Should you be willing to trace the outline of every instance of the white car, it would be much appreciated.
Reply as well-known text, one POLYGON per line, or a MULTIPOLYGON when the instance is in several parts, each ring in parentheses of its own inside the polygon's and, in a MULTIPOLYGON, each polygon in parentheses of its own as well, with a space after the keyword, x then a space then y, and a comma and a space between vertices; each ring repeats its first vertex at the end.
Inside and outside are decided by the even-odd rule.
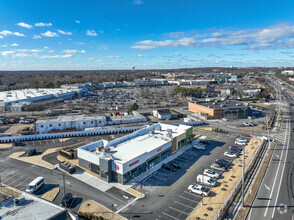
POLYGON ((199 144, 195 144, 193 147, 199 150, 205 150, 205 145, 199 144))
POLYGON ((195 184, 197 185, 191 185, 188 187, 188 191, 192 193, 193 193, 204 196, 208 196, 210 191, 210 189, 205 187, 201 185, 195 184))
POLYGON ((248 142, 248 140, 244 138, 238 137, 240 138, 236 138, 236 141, 239 141, 248 142))
POLYGON ((223 154, 226 156, 232 158, 236 158, 237 156, 238 155, 229 151, 227 151, 223 154))
POLYGON ((247 145, 247 142, 241 141, 235 141, 235 144, 242 145, 244 146, 247 145))
POLYGON ((214 178, 218 179, 219 177, 220 179, 220 174, 210 169, 205 169, 203 173, 204 175, 214 178))

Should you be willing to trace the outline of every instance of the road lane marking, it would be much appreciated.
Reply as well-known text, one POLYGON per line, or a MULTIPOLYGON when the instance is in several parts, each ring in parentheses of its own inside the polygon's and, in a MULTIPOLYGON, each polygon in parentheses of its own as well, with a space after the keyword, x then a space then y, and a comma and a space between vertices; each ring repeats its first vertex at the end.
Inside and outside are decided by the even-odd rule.
MULTIPOLYGON (((271 199, 274 191, 275 185, 277 178, 277 176, 279 172, 278 172, 280 168, 281 162, 281 161, 280 159, 278 166, 274 180, 273 187, 272 185, 272 190, 269 197, 269 201, 268 201, 266 209, 264 215, 264 217, 266 217, 270 202, 271 202, 271 199)), ((282 153, 281 158, 282 158, 284 153, 284 149, 285 145, 284 144, 282 153)), ((285 133, 285 137, 286 135, 288 133, 285 133)), ((288 127, 288 124, 287 125, 288 127)))
MULTIPOLYGON (((24 182, 26 182, 32 178, 30 177, 28 177, 22 181, 18 184, 13 187, 15 188, 19 186, 24 182)), ((30 180, 30 182, 31 182, 31 181, 30 180)))
POLYGON ((203 197, 197 194, 193 193, 192 193, 185 191, 184 192, 186 193, 190 195, 191 195, 202 198, 203 197))
POLYGON ((129 203, 128 203, 124 206, 115 212, 117 214, 122 211, 122 210, 126 208, 139 199, 138 197, 136 198, 129 203))
POLYGON ((194 209, 196 207, 189 206, 180 202, 176 201, 174 202, 177 203, 181 205, 189 208, 194 209))
POLYGON ((269 187, 265 184, 264 184, 266 188, 266 189, 270 191, 270 187, 269 187))
MULTIPOLYGON (((288 151, 290 140, 289 135, 288 137, 288 143, 284 159, 284 163, 281 176, 280 181, 278 188, 278 194, 277 194, 273 209, 272 217, 271 218, 275 217, 274 216, 275 211, 278 198, 279 193, 280 195, 280 190, 281 186, 282 178, 283 177, 286 163, 288 151)), ((290 126, 289 123, 290 123, 288 118, 288 123, 289 127, 288 125, 289 132, 290 134, 290 128, 289 130, 290 126)), ((287 133, 287 131, 285 134, 286 137, 287 133)), ((286 138, 285 140, 285 145, 286 143, 286 138)))
POLYGON ((186 215, 190 215, 186 213, 177 209, 170 206, 169 207, 169 208, 181 213, 186 215))
POLYGON ((177 220, 181 220, 179 219, 174 217, 164 212, 161 213, 169 217, 170 218, 177 220))
POLYGON ((194 200, 190 199, 187 198, 183 196, 178 196, 189 201, 194 202, 198 204, 198 202, 194 200))

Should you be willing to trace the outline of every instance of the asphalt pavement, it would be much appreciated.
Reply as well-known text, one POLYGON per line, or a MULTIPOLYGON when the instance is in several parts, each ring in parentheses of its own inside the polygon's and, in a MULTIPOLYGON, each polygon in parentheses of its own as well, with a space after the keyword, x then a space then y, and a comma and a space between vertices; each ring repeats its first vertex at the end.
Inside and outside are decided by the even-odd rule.
MULTIPOLYGON (((293 219, 294 203, 293 199, 294 177, 294 147, 293 143, 294 139, 292 130, 294 126, 293 116, 294 110, 292 106, 287 107, 283 107, 283 119, 281 128, 281 132, 275 135, 275 140, 276 146, 262 182, 259 189, 256 198, 246 219, 293 219)), ((294 101, 293 97, 286 92, 282 92, 285 97, 284 101, 289 103, 294 101)))

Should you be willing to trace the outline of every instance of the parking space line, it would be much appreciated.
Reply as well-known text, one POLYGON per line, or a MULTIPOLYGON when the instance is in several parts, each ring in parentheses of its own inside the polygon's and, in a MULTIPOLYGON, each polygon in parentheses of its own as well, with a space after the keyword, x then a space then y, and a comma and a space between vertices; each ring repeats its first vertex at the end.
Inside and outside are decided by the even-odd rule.
POLYGON ((184 192, 190 195, 194 195, 194 196, 202 198, 203 197, 197 194, 193 193, 192 193, 185 191, 184 192))
POLYGON ((194 200, 190 199, 187 198, 183 196, 178 196, 189 201, 194 202, 198 204, 198 202, 194 200))
POLYGON ((171 174, 171 172, 163 169, 160 169, 160 171, 168 174, 171 174))
POLYGON ((40 145, 42 144, 41 141, 39 141, 40 145))
POLYGON ((186 215, 190 215, 186 213, 177 209, 170 206, 168 207, 176 211, 186 215))
POLYGON ((53 139, 52 140, 52 141, 55 145, 55 140, 53 139))
POLYGON ((33 140, 33 145, 34 147, 35 143, 33 140))
POLYGON ((158 171, 157 175, 160 175, 166 178, 171 177, 168 175, 164 175, 166 174, 160 173, 158 171))
POLYGON ((23 177, 25 176, 23 175, 21 175, 21 176, 12 181, 10 184, 11 185, 15 182, 22 178, 23 177))
POLYGON ((15 188, 19 186, 24 182, 28 182, 26 181, 32 178, 30 177, 28 177, 13 187, 15 188))
POLYGON ((180 202, 176 201, 174 202, 177 203, 181 205, 189 208, 194 209, 196 207, 189 206, 180 202))
POLYGON ((164 212, 161 213, 165 215, 168 217, 176 220, 181 220, 179 219, 174 217, 164 212))
MULTIPOLYGON (((0 173, 0 176, 3 177, 3 174, 7 172, 11 172, 11 170, 5 170, 4 172, 0 173)), ((13 172, 13 171, 12 170, 12 172, 13 172)))
MULTIPOLYGON (((13 176, 8 179, 7 180, 3 181, 3 183, 9 185, 10 184, 9 181, 12 179, 16 177, 14 174, 13 176), (9 184, 8 184, 9 183, 9 184)), ((14 182, 14 181, 11 181, 14 182)))
POLYGON ((159 170, 158 173, 165 176, 170 177, 171 175, 169 171, 165 172, 162 171, 164 170, 159 170))
POLYGON ((48 140, 46 140, 47 145, 48 144, 48 140))
POLYGON ((188 161, 183 159, 177 158, 174 160, 178 160, 182 163, 187 163, 188 161))
POLYGON ((12 170, 7 172, 9 173, 5 175, 2 175, 1 173, 1 178, 3 179, 12 174, 16 172, 12 170))

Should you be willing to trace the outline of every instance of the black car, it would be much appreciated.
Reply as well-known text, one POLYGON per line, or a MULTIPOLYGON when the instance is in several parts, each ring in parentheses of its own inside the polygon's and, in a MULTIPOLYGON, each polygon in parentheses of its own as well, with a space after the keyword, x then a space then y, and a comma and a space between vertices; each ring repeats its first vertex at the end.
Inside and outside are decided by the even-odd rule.
POLYGON ((36 154, 36 149, 32 149, 30 150, 29 150, 27 154, 28 156, 32 156, 36 154))
POLYGON ((167 163, 177 169, 180 169, 181 168, 181 164, 175 161, 170 161, 172 162, 167 163))
POLYGON ((292 128, 292 132, 294 132, 294 128, 292 128))
POLYGON ((164 169, 169 171, 174 172, 176 171, 176 167, 175 169, 172 165, 167 164, 163 164, 162 167, 164 169))
POLYGON ((69 193, 66 193, 62 200, 60 204, 60 206, 62 206, 66 208, 70 208, 70 207, 72 200, 72 193, 68 192, 69 193))
POLYGON ((222 166, 227 168, 230 164, 230 162, 224 159, 221 158, 217 158, 219 159, 216 159, 215 163, 216 163, 222 166))
POLYGON ((200 141, 199 142, 199 143, 207 145, 210 145, 210 142, 206 140, 202 140, 200 141))
POLYGON ((238 156, 240 153, 240 151, 233 149, 231 149, 227 152, 234 154, 236 154, 238 156))
POLYGON ((235 146, 230 146, 229 149, 230 150, 238 152, 242 151, 242 148, 235 146))

